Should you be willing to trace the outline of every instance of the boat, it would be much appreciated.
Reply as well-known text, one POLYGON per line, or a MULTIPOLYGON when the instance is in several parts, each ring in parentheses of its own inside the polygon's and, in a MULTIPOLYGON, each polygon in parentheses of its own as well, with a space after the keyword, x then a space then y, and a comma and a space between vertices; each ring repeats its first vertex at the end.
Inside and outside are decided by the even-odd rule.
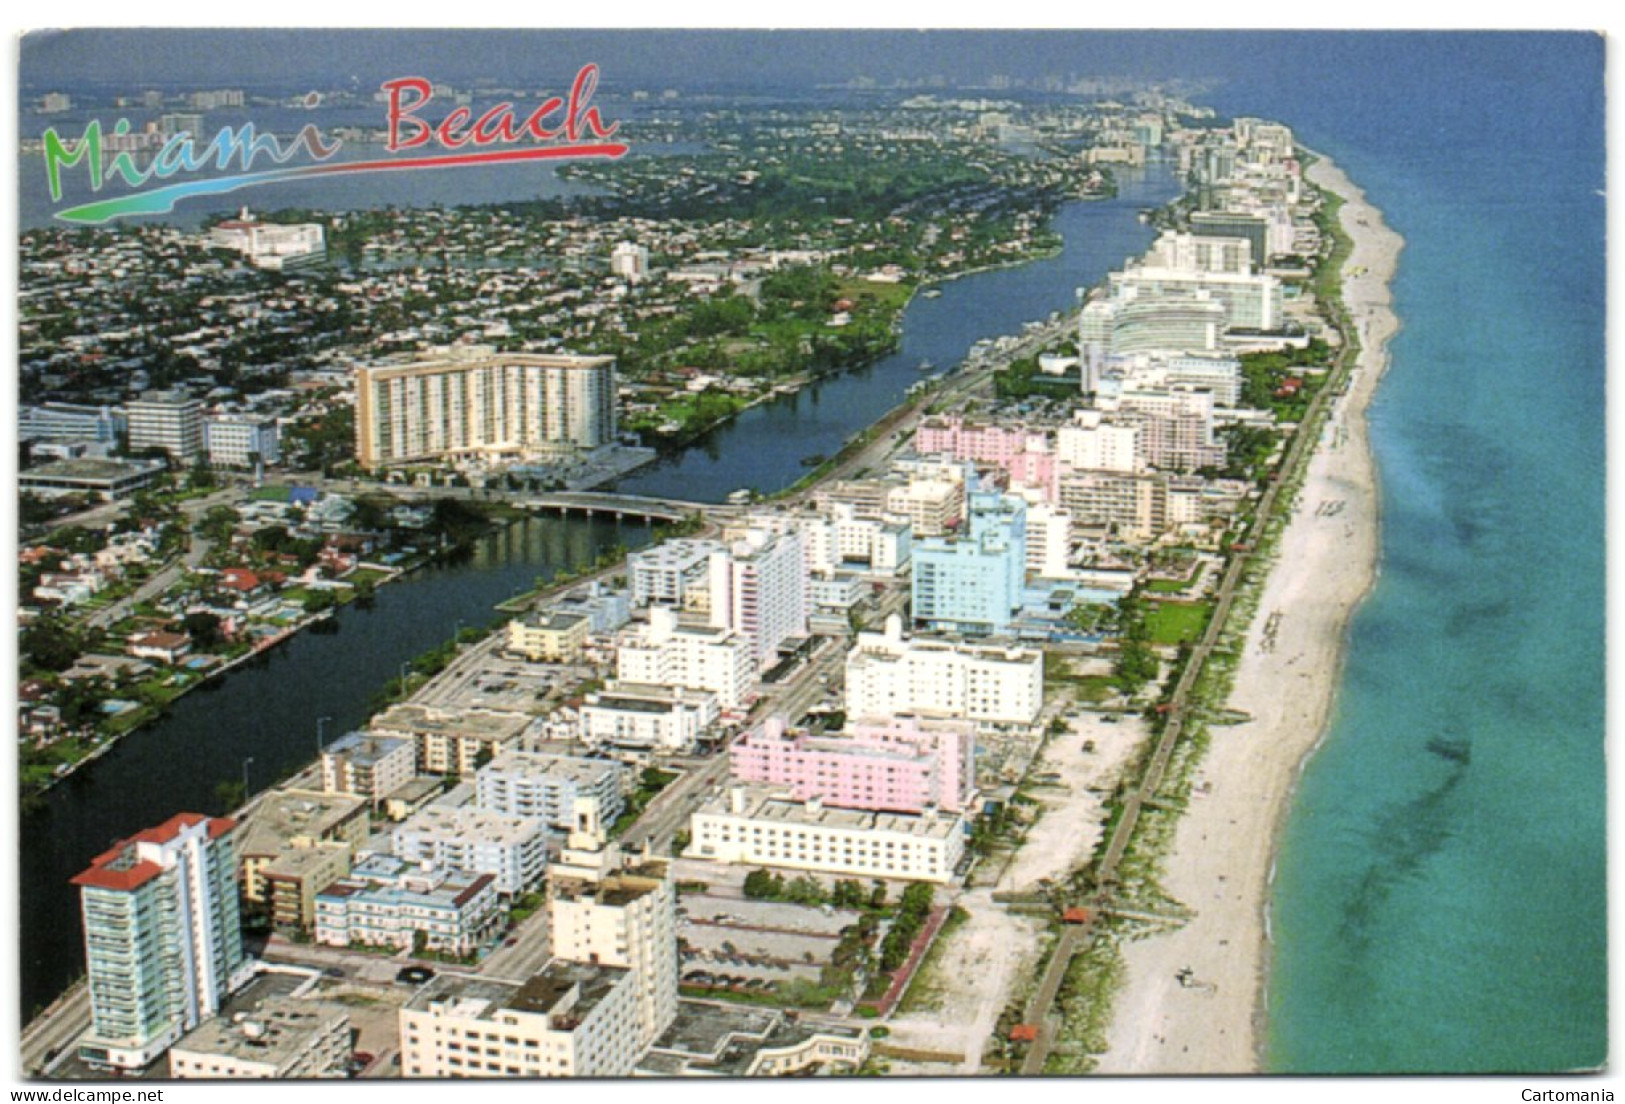
POLYGON ((917 367, 917 370, 922 372, 934 370, 935 366, 934 363, 927 359, 922 359, 922 360, 917 367))
POLYGON ((934 288, 930 288, 925 290, 921 293, 923 297, 931 299, 940 297, 942 293, 940 289, 934 288))

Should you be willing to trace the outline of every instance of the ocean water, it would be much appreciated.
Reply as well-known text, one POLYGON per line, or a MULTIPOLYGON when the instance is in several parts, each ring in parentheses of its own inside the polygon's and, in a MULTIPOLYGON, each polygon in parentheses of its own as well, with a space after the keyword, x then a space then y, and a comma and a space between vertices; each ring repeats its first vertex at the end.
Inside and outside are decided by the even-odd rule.
POLYGON ((1394 293, 1404 326, 1371 413, 1383 514, 1381 579, 1352 626, 1349 655, 1331 729, 1303 778, 1278 861, 1267 1067, 1280 1072, 1495 1072, 1567 1070, 1601 1065, 1607 1053, 1606 841, 1604 755, 1605 223, 1600 39, 1589 36, 1436 35, 1340 42, 1303 35, 1305 81, 1296 91, 1234 84, 1217 96, 1231 111, 1276 115, 1296 125, 1301 141, 1331 153, 1407 240, 1394 293))

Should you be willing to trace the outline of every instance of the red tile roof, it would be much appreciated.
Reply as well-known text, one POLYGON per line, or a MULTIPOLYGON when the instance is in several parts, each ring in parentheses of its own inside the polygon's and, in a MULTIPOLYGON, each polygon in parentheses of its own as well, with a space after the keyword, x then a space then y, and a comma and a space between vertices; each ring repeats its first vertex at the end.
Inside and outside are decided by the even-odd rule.
POLYGON ((176 815, 164 823, 131 836, 95 858, 89 867, 71 880, 71 884, 126 891, 133 890, 160 874, 163 869, 159 864, 144 860, 134 862, 137 843, 166 843, 175 839, 184 828, 206 821, 210 839, 218 838, 235 827, 236 822, 230 818, 210 818, 198 813, 183 812, 176 815))
POLYGON ((483 889, 486 885, 495 880, 491 874, 482 874, 454 898, 453 904, 460 908, 464 905, 483 889))

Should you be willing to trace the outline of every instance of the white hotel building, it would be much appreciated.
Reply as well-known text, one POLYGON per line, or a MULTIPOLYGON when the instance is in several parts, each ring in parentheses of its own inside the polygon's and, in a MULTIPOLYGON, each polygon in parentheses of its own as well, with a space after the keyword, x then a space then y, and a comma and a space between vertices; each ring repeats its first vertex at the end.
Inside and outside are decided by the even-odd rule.
POLYGON ((280 462, 279 431, 275 418, 240 415, 209 415, 203 419, 203 445, 210 464, 250 469, 257 463, 272 465, 280 462))
POLYGON ((712 552, 709 561, 710 617, 712 626, 737 632, 749 641, 756 670, 766 670, 775 664, 781 644, 794 637, 807 635, 808 590, 804 569, 801 534, 791 531, 776 534, 753 528, 724 551, 712 552))
POLYGON ((831 808, 816 799, 805 803, 788 799, 780 788, 736 783, 703 805, 691 816, 691 844, 684 856, 727 863, 783 867, 832 875, 915 880, 944 883, 951 880, 965 850, 965 823, 962 816, 929 811, 918 815, 831 808))
POLYGON ((1041 650, 997 644, 973 644, 947 639, 903 638, 900 617, 889 617, 883 633, 860 633, 846 664, 846 705, 849 718, 888 717, 906 713, 962 718, 985 723, 1028 724, 1035 720, 1043 706, 1043 670, 1041 650))
POLYGON ((744 706, 757 671, 750 641, 739 633, 711 626, 679 624, 676 611, 665 607, 650 607, 648 624, 631 630, 619 637, 617 653, 617 679, 623 682, 712 691, 723 710, 734 710, 744 706))
POLYGON ((616 375, 613 357, 500 353, 488 346, 449 347, 412 362, 363 365, 356 370, 356 407, 357 461, 367 469, 424 461, 521 459, 592 449, 614 442, 616 426, 616 375))
POLYGON ((523 983, 442 973, 399 1011, 402 1078, 457 1078, 628 1077, 643 1053, 637 1028, 638 992, 633 972, 626 968, 555 961, 523 983))
POLYGON ((632 752, 660 751, 678 754, 692 752, 703 733, 719 718, 717 695, 709 691, 612 681, 602 692, 588 694, 578 710, 576 738, 591 747, 603 747, 632 752))

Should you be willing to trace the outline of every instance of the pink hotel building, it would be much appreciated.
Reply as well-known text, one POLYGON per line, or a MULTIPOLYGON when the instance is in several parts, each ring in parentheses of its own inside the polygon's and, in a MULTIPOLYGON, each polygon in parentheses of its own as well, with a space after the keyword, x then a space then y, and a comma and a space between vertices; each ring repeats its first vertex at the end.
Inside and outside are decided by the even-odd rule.
POLYGON ((736 741, 731 748, 731 771, 735 780, 787 787, 797 802, 820 797, 827 806, 877 811, 919 813, 931 805, 945 812, 962 812, 969 806, 974 786, 975 723, 965 721, 904 716, 853 722, 840 736, 816 737, 803 730, 789 730, 783 717, 771 717, 736 741))
POLYGON ((1054 502, 1056 498, 1056 483, 1059 472, 1050 434, 1046 430, 1026 426, 971 422, 951 417, 927 417, 919 425, 912 447, 921 455, 946 455, 955 459, 1000 466, 1009 474, 1010 487, 1031 486, 1042 488, 1045 501, 1054 502))

